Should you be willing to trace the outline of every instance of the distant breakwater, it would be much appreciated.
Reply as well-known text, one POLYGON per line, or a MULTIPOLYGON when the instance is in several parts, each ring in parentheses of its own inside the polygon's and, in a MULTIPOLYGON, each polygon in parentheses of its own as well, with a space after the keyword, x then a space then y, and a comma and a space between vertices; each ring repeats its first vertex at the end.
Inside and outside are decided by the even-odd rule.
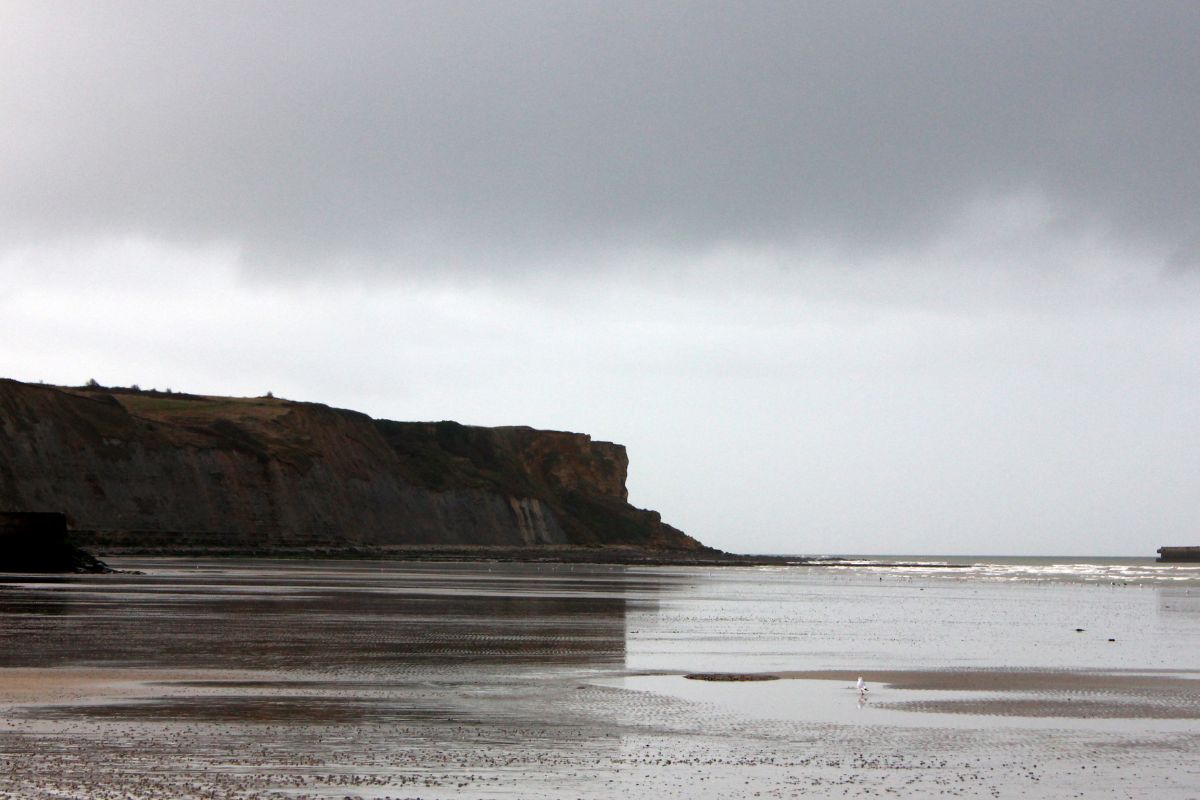
POLYGON ((1200 546, 1165 546, 1158 549, 1158 562, 1200 562, 1200 546))

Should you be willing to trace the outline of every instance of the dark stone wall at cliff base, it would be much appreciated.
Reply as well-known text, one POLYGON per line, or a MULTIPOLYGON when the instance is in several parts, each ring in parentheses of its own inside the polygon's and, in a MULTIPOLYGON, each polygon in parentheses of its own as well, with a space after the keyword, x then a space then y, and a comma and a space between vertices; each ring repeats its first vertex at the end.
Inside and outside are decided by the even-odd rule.
POLYGON ((578 434, 521 428, 477 428, 451 422, 409 423, 375 420, 356 412, 270 398, 231 398, 100 388, 67 389, 0 380, 0 511, 62 509, 73 526, 101 539, 104 531, 172 534, 257 547, 361 544, 366 545, 604 546, 617 544, 657 548, 695 549, 699 543, 661 521, 657 513, 629 506, 625 486, 628 461, 623 447, 578 434))

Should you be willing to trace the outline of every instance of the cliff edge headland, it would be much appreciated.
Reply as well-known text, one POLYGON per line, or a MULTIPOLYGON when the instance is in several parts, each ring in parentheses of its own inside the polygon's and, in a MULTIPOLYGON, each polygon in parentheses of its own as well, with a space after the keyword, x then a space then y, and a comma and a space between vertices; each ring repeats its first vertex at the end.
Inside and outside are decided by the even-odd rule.
POLYGON ((99 387, 57 387, 0 379, 0 512, 52 511, 65 513, 76 543, 103 549, 155 549, 161 552, 207 550, 262 552, 303 548, 488 547, 539 551, 560 548, 612 548, 718 554, 662 521, 658 513, 630 506, 625 485, 628 462, 625 447, 578 434, 517 427, 482 428, 450 422, 400 422, 373 419, 358 412, 268 397, 238 398, 99 387))

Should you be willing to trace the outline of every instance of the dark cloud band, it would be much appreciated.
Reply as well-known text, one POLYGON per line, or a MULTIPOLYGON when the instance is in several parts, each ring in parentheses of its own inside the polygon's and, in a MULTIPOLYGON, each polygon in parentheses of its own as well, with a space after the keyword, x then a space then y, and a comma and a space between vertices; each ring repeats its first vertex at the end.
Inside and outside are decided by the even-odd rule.
POLYGON ((1058 219, 1161 249, 1180 266, 1193 262, 1200 239, 1200 161, 1193 156, 1199 123, 1200 7, 1193 3, 685 3, 359 4, 131 3, 7 5, 0 28, 0 119, 8 139, 0 157, 5 245, 69 236, 136 233, 176 241, 222 241, 243 247, 251 264, 389 263, 509 265, 615 248, 706 248, 715 244, 782 245, 813 238, 851 249, 884 249, 924 242, 979 198, 1032 195, 1048 201, 1058 219))

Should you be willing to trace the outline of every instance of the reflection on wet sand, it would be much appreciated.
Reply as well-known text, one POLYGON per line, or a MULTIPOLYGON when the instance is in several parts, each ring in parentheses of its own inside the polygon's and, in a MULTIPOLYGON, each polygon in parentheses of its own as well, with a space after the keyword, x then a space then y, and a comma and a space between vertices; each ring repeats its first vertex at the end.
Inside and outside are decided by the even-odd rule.
POLYGON ((303 564, 273 570, 233 569, 216 579, 210 569, 184 570, 99 581, 83 578, 54 585, 24 584, 20 592, 0 592, 0 617, 7 621, 0 633, 0 666, 67 666, 79 664, 168 668, 349 670, 376 671, 422 663, 589 664, 620 667, 625 659, 626 583, 620 568, 546 576, 537 570, 511 570, 502 575, 474 565, 434 569, 410 568, 383 572, 303 564))
POLYGON ((621 568, 544 568, 522 566, 452 565, 435 567, 334 563, 214 562, 195 566, 165 561, 140 565, 147 574, 70 578, 49 582, 10 578, 0 592, 0 797, 86 790, 74 796, 98 797, 111 789, 126 797, 241 795, 335 796, 420 785, 424 793, 455 791, 467 780, 484 788, 498 778, 464 771, 530 766, 529 786, 548 780, 545 768, 569 759, 611 759, 621 745, 616 732, 587 722, 588 697, 603 691, 578 684, 580 678, 625 667, 627 604, 648 604, 675 581, 646 580, 621 568), (500 746, 516 750, 506 755, 483 752, 500 746))

